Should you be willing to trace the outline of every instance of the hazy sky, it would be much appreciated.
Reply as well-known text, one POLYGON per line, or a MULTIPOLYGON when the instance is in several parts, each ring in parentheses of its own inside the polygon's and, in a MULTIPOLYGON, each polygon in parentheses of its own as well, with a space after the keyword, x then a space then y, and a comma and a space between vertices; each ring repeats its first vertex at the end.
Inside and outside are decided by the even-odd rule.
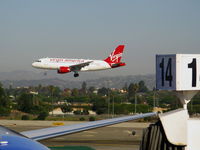
POLYGON ((200 1, 198 0, 107 0, 0 0, 0 67, 2 72, 17 70, 36 70, 31 67, 31 63, 36 59, 43 57, 89 58, 96 59, 105 59, 118 44, 126 44, 125 52, 122 60, 127 62, 127 66, 113 71, 108 71, 100 72, 106 75, 110 74, 121 75, 150 74, 155 72, 155 54, 172 53, 200 53, 200 1))

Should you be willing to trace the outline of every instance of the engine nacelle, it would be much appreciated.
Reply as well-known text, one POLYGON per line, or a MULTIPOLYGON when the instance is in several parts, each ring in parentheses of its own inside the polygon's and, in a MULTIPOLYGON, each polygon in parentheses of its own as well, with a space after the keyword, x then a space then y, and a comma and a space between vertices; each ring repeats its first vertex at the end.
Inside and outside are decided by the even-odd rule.
POLYGON ((119 66, 126 66, 126 63, 120 63, 119 66))
POLYGON ((114 64, 113 63, 111 67, 114 68, 121 67, 126 65, 126 63, 120 62, 121 63, 114 64))
POLYGON ((57 71, 57 73, 62 74, 66 73, 71 72, 70 68, 68 67, 60 67, 57 71))

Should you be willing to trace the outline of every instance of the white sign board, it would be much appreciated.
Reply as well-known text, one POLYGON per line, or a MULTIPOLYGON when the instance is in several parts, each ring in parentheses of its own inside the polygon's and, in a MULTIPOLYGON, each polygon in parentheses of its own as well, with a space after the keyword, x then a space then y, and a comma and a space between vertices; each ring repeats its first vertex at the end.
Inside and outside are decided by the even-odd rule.
POLYGON ((175 90, 177 91, 200 90, 200 54, 175 54, 171 55, 156 55, 156 88, 160 90, 175 90))
POLYGON ((200 120, 198 119, 189 119, 187 122, 187 150, 199 150, 200 146, 199 137, 200 139, 200 120))

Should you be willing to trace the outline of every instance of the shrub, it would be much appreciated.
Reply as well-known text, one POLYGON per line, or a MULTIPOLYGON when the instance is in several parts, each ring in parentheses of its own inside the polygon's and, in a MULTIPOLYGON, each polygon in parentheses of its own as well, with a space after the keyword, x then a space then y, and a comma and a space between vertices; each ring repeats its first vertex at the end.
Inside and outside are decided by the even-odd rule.
POLYGON ((9 116, 11 111, 11 109, 9 108, 5 108, 7 107, 0 106, 0 116, 9 116))
POLYGON ((27 115, 23 115, 21 118, 21 120, 30 120, 30 117, 27 115))
POLYGON ((79 120, 81 121, 85 121, 85 118, 84 117, 80 117, 79 120))
POLYGON ((95 117, 91 116, 90 118, 89 116, 89 121, 95 121, 95 117))
POLYGON ((82 113, 84 115, 89 115, 89 111, 85 109, 84 109, 82 113))
POLYGON ((46 111, 42 112, 38 115, 37 120, 46 120, 44 119, 48 116, 48 112, 44 112, 46 111))
POLYGON ((73 114, 77 115, 81 115, 81 111, 79 110, 73 112, 75 113, 73 114))

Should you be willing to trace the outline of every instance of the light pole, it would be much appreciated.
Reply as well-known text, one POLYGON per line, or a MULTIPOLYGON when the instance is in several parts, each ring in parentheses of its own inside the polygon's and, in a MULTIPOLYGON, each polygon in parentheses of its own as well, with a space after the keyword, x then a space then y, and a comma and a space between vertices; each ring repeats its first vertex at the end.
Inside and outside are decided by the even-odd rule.
POLYGON ((153 106, 155 109, 156 105, 156 101, 155 90, 153 92, 153 106))
POLYGON ((110 91, 109 86, 110 88, 109 84, 110 86, 110 81, 107 81, 107 89, 108 103, 108 119, 110 116, 110 91))
POLYGON ((137 106, 136 108, 137 102, 137 96, 135 92, 135 114, 137 111, 137 106))
POLYGON ((113 108, 113 112, 112 115, 113 113, 112 117, 113 119, 114 115, 114 96, 112 96, 113 108))
POLYGON ((109 119, 110 108, 109 110, 110 102, 110 97, 108 93, 108 117, 109 119))
POLYGON ((137 105, 136 107, 137 103, 137 92, 139 88, 139 85, 138 84, 135 84, 134 83, 133 88, 135 95, 135 114, 137 111, 137 107, 136 109, 137 105))
POLYGON ((51 98, 52 111, 52 117, 53 115, 53 86, 50 86, 51 98))

